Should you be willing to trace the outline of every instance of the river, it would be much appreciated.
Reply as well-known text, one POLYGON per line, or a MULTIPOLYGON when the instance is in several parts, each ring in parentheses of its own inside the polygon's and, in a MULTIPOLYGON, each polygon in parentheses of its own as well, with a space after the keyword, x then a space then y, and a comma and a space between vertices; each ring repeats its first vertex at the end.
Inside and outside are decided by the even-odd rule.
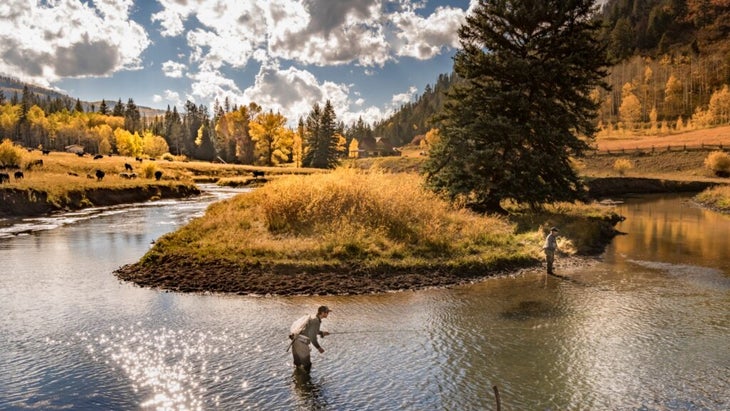
POLYGON ((504 410, 724 410, 730 407, 730 217, 691 206, 683 197, 654 196, 629 199, 617 209, 628 218, 616 228, 627 234, 615 238, 598 263, 587 268, 563 268, 557 260, 557 271, 571 280, 549 277, 537 271, 452 288, 358 296, 249 297, 232 295, 184 294, 145 289, 117 280, 113 273, 118 266, 137 261, 157 238, 201 214, 209 203, 238 192, 207 186, 200 198, 87 210, 37 219, 0 220, 0 399, 0 409, 147 410, 474 410, 495 409, 493 386, 498 386, 504 410), (334 309, 322 326, 333 334, 321 340, 325 354, 313 353, 314 368, 309 378, 292 371, 287 335, 290 323, 323 303, 334 309))

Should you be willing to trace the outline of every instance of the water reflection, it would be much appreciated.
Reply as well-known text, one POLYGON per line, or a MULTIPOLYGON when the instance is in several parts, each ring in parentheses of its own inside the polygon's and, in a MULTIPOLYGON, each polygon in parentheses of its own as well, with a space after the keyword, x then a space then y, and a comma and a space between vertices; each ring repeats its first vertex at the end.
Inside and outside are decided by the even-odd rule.
POLYGON ((730 345, 730 269, 712 244, 699 244, 700 237, 710 243, 727 242, 728 220, 688 206, 686 201, 658 199, 622 205, 627 218, 620 228, 628 234, 617 238, 605 253, 605 261, 586 268, 560 268, 565 279, 532 272, 454 288, 364 296, 290 297, 256 297, 178 294, 145 289, 117 281, 111 273, 117 266, 137 260, 155 239, 189 216, 201 214, 206 205, 186 201, 163 207, 134 207, 124 212, 85 219, 51 229, 0 239, 0 374, 0 409, 192 409, 477 410, 494 408, 493 385, 499 386, 504 409, 715 410, 730 408, 730 345), (294 373, 286 335, 292 321, 324 304, 335 308, 322 328, 333 333, 322 341, 326 353, 314 353, 312 375, 294 373))

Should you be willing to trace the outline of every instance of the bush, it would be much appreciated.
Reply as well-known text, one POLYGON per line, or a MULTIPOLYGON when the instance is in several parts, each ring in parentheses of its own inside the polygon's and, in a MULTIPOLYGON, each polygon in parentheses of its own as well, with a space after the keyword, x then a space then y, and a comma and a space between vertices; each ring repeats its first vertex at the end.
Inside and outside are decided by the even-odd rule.
POLYGON ((141 172, 142 177, 149 179, 150 179, 154 178, 154 174, 157 169, 156 165, 153 163, 147 163, 143 165, 141 172))
POLYGON ((716 174, 730 173, 730 155, 722 151, 716 151, 709 154, 704 161, 705 168, 707 168, 716 174))
POLYGON ((174 161, 175 159, 173 155, 168 152, 169 153, 164 153, 161 158, 164 160, 169 161, 174 161))
POLYGON ((615 171, 619 173, 619 175, 625 175, 627 171, 633 169, 633 163, 628 159, 617 159, 614 163, 613 168, 615 171))
POLYGON ((5 138, 0 145, 0 165, 9 166, 15 166, 20 167, 21 162, 23 157, 23 149, 19 146, 15 145, 11 140, 5 138))

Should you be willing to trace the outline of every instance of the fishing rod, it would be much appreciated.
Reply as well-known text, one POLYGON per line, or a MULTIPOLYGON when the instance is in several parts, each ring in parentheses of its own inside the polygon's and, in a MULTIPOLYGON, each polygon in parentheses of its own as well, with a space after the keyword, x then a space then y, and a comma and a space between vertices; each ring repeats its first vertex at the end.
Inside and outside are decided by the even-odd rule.
POLYGON ((343 331, 327 332, 331 335, 346 334, 370 333, 394 333, 417 332, 422 332, 427 330, 406 329, 408 330, 361 330, 347 331, 343 331))

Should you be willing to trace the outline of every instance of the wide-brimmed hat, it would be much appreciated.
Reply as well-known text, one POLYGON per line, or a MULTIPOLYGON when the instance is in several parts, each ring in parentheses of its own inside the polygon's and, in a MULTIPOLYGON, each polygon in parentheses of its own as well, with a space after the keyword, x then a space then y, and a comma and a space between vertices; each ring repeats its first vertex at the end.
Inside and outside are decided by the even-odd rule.
POLYGON ((552 231, 557 232, 559 232, 559 229, 557 227, 553 227, 549 230, 552 232, 552 231))

